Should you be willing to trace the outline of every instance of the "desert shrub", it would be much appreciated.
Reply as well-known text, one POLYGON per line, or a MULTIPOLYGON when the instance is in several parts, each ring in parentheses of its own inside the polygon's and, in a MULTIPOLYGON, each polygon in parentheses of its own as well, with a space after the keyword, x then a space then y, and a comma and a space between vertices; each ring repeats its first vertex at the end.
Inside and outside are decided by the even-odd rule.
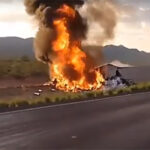
POLYGON ((124 89, 125 91, 125 93, 132 93, 132 91, 131 87, 128 87, 124 89))
POLYGON ((102 95, 105 96, 109 96, 109 92, 107 91, 102 91, 102 95))
MULTIPOLYGON (((22 78, 23 77, 23 78, 27 76, 27 72, 25 72, 25 70, 24 71, 22 67, 23 67, 19 62, 17 62, 15 63, 11 66, 11 71, 9 72, 9 75, 13 76, 13 77, 15 77, 15 78, 22 78)), ((24 69, 25 69, 25 68, 24 69)))
POLYGON ((28 76, 35 76, 44 75, 48 75, 48 66, 40 62, 32 60, 33 61, 26 59, 28 58, 24 58, 22 59, 10 60, 0 61, 0 77, 4 77, 8 76, 9 78, 9 76, 17 78, 24 78, 28 76))
POLYGON ((96 97, 100 97, 103 96, 103 92, 101 91, 96 91, 95 93, 96 97))
POLYGON ((137 86, 136 84, 136 89, 139 90, 144 90, 146 88, 145 84, 138 84, 137 86))
POLYGON ((20 60, 25 62, 29 62, 30 60, 31 59, 27 56, 25 55, 21 57, 20 60))
POLYGON ((149 83, 144 83, 143 88, 143 90, 149 90, 150 88, 150 83, 148 82, 149 83))
POLYGON ((70 95, 69 97, 64 97, 66 96, 62 97, 60 102, 65 102, 71 100, 71 99, 70 95))
POLYGON ((125 88, 122 88, 117 90, 118 94, 124 94, 125 92, 125 88))
POLYGON ((119 91, 118 90, 114 90, 113 92, 112 90, 112 95, 119 95, 119 91))
POLYGON ((93 92, 87 92, 86 94, 88 98, 91 98, 95 97, 95 93, 93 92))
POLYGON ((147 84, 147 89, 150 90, 150 82, 148 83, 147 84))
POLYGON ((50 98, 49 97, 45 97, 45 102, 48 103, 52 102, 50 98))
POLYGON ((39 99, 34 102, 33 105, 42 105, 46 104, 46 101, 42 98, 43 99, 39 99))
POLYGON ((115 90, 109 90, 108 93, 110 96, 113 95, 113 94, 115 90))
POLYGON ((9 108, 17 108, 18 106, 17 101, 13 101, 9 103, 9 108))
POLYGON ((87 99, 88 97, 86 93, 79 93, 75 96, 74 97, 79 100, 80 99, 87 99))
POLYGON ((135 85, 130 87, 132 91, 133 92, 137 91, 137 86, 135 85))
POLYGON ((24 107, 29 106, 29 102, 24 100, 23 101, 19 101, 17 102, 18 108, 20 106, 24 107))
POLYGON ((4 102, 0 102, 0 108, 8 108, 9 107, 8 103, 4 102))
POLYGON ((57 97, 54 98, 54 100, 56 103, 61 101, 61 98, 57 96, 57 97))

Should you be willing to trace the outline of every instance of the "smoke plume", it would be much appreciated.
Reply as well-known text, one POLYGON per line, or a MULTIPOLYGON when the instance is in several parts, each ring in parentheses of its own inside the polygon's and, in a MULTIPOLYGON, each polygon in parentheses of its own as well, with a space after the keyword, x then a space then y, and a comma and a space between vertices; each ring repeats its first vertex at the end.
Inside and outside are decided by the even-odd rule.
POLYGON ((104 43, 114 38, 114 36, 115 28, 117 24, 118 12, 117 14, 118 4, 114 1, 116 0, 87 0, 84 6, 83 8, 82 6, 81 12, 83 16, 83 17, 87 18, 89 27, 89 33, 92 29, 93 31, 93 26, 97 28, 95 29, 99 35, 95 36, 92 35, 93 39, 91 40, 94 40, 98 42, 97 45, 103 46, 104 43))
MULTIPOLYGON (((99 36, 96 36, 96 38, 93 34, 93 39, 92 40, 97 42, 98 45, 103 46, 103 44, 114 37, 114 30, 117 23, 117 13, 115 5, 114 0, 25 0, 24 3, 25 4, 27 13, 34 16, 37 21, 38 19, 39 25, 39 30, 35 38, 34 45, 36 58, 44 62, 51 62, 53 55, 53 51, 51 47, 51 41, 53 41, 56 37, 55 33, 53 29, 53 20, 60 16, 56 13, 56 11, 61 5, 66 4, 74 8, 75 9, 78 5, 81 9, 80 13, 76 8, 76 14, 77 12, 76 18, 69 25, 70 32, 72 36, 72 38, 80 39, 80 40, 84 39, 86 41, 87 36, 91 28, 90 29, 91 24, 97 24, 97 30, 99 34, 100 32, 99 36)), ((89 54, 93 56, 94 51, 89 53, 89 54)), ((99 50, 99 56, 103 56, 99 50)), ((96 60, 98 60, 97 57, 96 60)))
POLYGON ((84 5, 80 8, 80 13, 81 13, 83 18, 87 18, 88 30, 87 34, 87 38, 84 42, 85 47, 84 50, 93 58, 94 58, 96 65, 99 65, 104 63, 105 62, 104 57, 102 51, 103 47, 106 43, 114 38, 115 34, 115 28, 117 24, 119 14, 118 16, 118 14, 120 6, 115 0, 86 0, 84 5), (95 46, 93 45, 94 43, 95 45, 95 46), (89 45, 91 46, 86 46, 89 45))
POLYGON ((35 52, 36 58, 44 62, 50 61, 52 58, 51 54, 53 54, 53 49, 52 51, 50 42, 54 40, 56 35, 55 34, 53 30, 53 20, 60 16, 56 13, 56 11, 61 5, 66 4, 74 8, 77 6, 83 7, 82 16, 80 14, 76 8, 76 10, 77 14, 75 19, 71 22, 69 26, 72 37, 72 38, 81 39, 86 39, 88 28, 87 26, 90 26, 91 22, 93 25, 94 23, 98 25, 97 31, 101 33, 100 35, 93 39, 94 40, 98 42, 98 45, 103 46, 103 44, 114 37, 114 30, 117 23, 117 15, 114 0, 85 0, 85 2, 82 0, 25 0, 24 3, 26 7, 26 12, 27 10, 28 14, 32 15, 38 20, 39 24, 39 30, 37 34, 34 42, 35 52))
MULTIPOLYGON (((60 17, 58 13, 56 13, 56 11, 61 5, 66 4, 72 7, 73 8, 78 5, 78 6, 82 6, 84 4, 83 0, 25 0, 24 3, 25 4, 27 13, 34 16, 37 21, 38 19, 39 25, 39 29, 34 41, 35 53, 37 59, 42 61, 45 62, 50 62, 50 60, 52 60, 53 55, 53 51, 51 47, 52 47, 50 42, 54 40, 56 36, 55 34, 56 34, 53 29, 53 21, 58 18, 60 17)), ((70 22, 68 26, 69 26, 70 34, 73 35, 71 38, 80 39, 85 39, 87 30, 87 25, 85 19, 84 20, 76 9, 76 18, 70 22)))

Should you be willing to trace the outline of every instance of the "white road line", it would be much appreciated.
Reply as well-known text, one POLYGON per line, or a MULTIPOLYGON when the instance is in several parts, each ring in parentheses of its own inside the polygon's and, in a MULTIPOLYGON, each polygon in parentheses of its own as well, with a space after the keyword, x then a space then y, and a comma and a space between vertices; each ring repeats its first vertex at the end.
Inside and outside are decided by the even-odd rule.
POLYGON ((137 95, 141 95, 146 93, 150 93, 150 92, 143 92, 141 93, 137 93, 124 95, 109 97, 102 98, 90 100, 85 100, 77 102, 66 103, 62 104, 51 105, 39 107, 26 109, 19 110, 7 112, 4 112, 0 113, 0 115, 7 115, 17 113, 32 111, 43 109, 51 108, 60 107, 72 105, 82 104, 86 103, 90 103, 99 101, 110 100, 108 99, 113 100, 112 98, 118 98, 132 96, 137 95))

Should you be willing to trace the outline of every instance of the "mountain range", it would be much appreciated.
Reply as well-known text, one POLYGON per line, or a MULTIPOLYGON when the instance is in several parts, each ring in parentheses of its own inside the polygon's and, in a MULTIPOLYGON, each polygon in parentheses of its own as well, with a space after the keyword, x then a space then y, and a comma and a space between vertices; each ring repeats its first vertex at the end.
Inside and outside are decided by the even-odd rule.
MULTIPOLYGON (((143 51, 139 51, 138 49, 129 49, 121 45, 119 46, 112 45, 108 45, 103 48, 103 54, 107 63, 110 63, 114 61, 118 61, 122 63, 127 64, 134 66, 146 66, 150 65, 150 53, 147 53, 143 51)), ((5 38, 0 38, 0 59, 7 59, 16 58, 24 56, 27 56, 31 58, 34 58, 33 45, 33 38, 24 39, 16 37, 3 37, 5 38)), ((91 49, 89 50, 99 51, 100 49, 100 47, 99 46, 91 45, 89 46, 85 46, 85 49, 91 49)))

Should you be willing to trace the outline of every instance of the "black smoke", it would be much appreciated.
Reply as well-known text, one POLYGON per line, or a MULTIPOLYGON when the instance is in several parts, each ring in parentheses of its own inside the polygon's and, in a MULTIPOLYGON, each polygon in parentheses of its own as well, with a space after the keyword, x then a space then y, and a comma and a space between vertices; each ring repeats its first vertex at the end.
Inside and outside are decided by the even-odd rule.
POLYGON ((73 7, 77 5, 83 5, 84 3, 84 1, 82 0, 25 0, 25 5, 27 9, 27 12, 30 14, 35 14, 38 8, 40 8, 42 6, 46 7, 44 8, 49 7, 53 9, 56 9, 60 7, 61 5, 66 4, 73 7))
MULTIPOLYGON (((54 32, 53 21, 58 18, 63 16, 60 16, 56 11, 57 9, 64 4, 66 4, 75 9, 75 6, 81 6, 85 3, 84 2, 83 0, 25 0, 24 2, 26 9, 27 13, 35 17, 36 21, 37 19, 39 23, 39 30, 35 38, 34 44, 35 54, 37 59, 42 61, 45 62, 51 62, 53 56, 53 52, 52 48, 51 43, 55 38, 56 37, 56 33, 54 32)), ((68 23, 68 28, 71 36, 72 34, 71 40, 81 40, 86 38, 87 27, 87 23, 86 20, 81 17, 80 13, 76 10, 76 17, 68 23)))

